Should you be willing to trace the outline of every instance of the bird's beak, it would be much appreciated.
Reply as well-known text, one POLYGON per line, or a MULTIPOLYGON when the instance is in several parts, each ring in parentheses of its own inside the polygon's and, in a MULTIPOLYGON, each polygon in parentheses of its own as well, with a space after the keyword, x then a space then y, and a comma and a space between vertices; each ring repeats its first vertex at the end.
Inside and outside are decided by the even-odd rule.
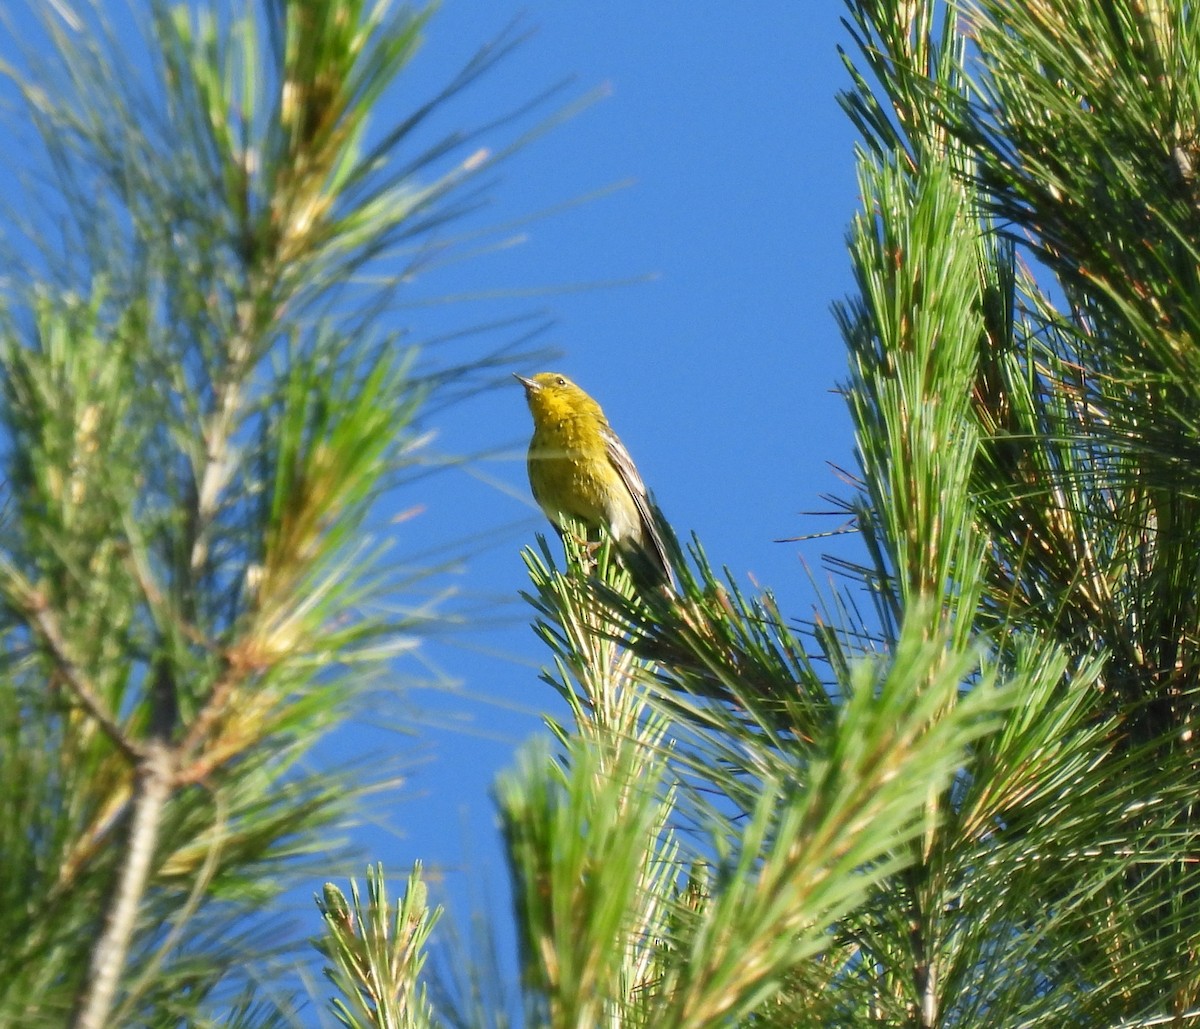
POLYGON ((527 393, 527 394, 538 389, 538 383, 532 379, 523 377, 518 374, 514 373, 514 377, 523 385, 527 393))

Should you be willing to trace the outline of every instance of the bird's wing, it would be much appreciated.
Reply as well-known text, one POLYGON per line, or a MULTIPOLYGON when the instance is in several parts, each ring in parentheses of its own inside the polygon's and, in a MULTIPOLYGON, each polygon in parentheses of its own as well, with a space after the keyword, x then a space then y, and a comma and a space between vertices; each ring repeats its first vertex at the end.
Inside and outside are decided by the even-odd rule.
POLYGON ((605 443, 607 455, 633 500, 642 526, 644 538, 650 545, 647 549, 657 568, 661 571, 666 582, 670 584, 672 577, 667 552, 657 526, 656 512, 647 489, 623 443, 609 427, 604 426, 601 431, 605 443))

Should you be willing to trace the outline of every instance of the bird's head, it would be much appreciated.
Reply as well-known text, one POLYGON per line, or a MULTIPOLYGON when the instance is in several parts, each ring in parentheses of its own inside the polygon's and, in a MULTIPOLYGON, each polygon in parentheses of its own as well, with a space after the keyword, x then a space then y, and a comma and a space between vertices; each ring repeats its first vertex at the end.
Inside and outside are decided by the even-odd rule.
POLYGON ((551 372, 543 372, 528 378, 519 375, 515 376, 524 386, 527 401, 536 423, 543 419, 554 420, 591 415, 603 418, 603 414, 598 404, 583 390, 563 375, 551 372))

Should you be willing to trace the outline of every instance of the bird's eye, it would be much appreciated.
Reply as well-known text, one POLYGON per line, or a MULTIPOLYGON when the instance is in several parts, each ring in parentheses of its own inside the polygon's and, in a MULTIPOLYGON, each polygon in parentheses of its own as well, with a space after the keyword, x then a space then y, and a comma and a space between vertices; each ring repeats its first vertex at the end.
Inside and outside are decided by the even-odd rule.
POLYGON ((561 376, 556 377, 556 384, 562 386, 566 384, 566 379, 561 376))

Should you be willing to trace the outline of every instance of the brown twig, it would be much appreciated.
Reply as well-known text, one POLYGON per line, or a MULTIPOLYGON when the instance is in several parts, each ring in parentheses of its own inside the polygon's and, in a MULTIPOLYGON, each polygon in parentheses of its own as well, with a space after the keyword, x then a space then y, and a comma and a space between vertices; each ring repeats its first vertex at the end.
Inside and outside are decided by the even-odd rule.
POLYGON ((241 678, 226 660, 224 669, 209 693, 202 706, 190 723, 188 730, 179 747, 181 758, 185 761, 191 758, 203 745, 208 734, 226 711, 230 699, 241 678))
POLYGON ((72 658, 53 614, 43 599, 35 596, 28 606, 28 614, 42 640, 49 650, 59 672, 78 701, 97 723, 117 748, 135 763, 147 756, 144 747, 129 737, 122 726, 109 711, 85 675, 72 658))

